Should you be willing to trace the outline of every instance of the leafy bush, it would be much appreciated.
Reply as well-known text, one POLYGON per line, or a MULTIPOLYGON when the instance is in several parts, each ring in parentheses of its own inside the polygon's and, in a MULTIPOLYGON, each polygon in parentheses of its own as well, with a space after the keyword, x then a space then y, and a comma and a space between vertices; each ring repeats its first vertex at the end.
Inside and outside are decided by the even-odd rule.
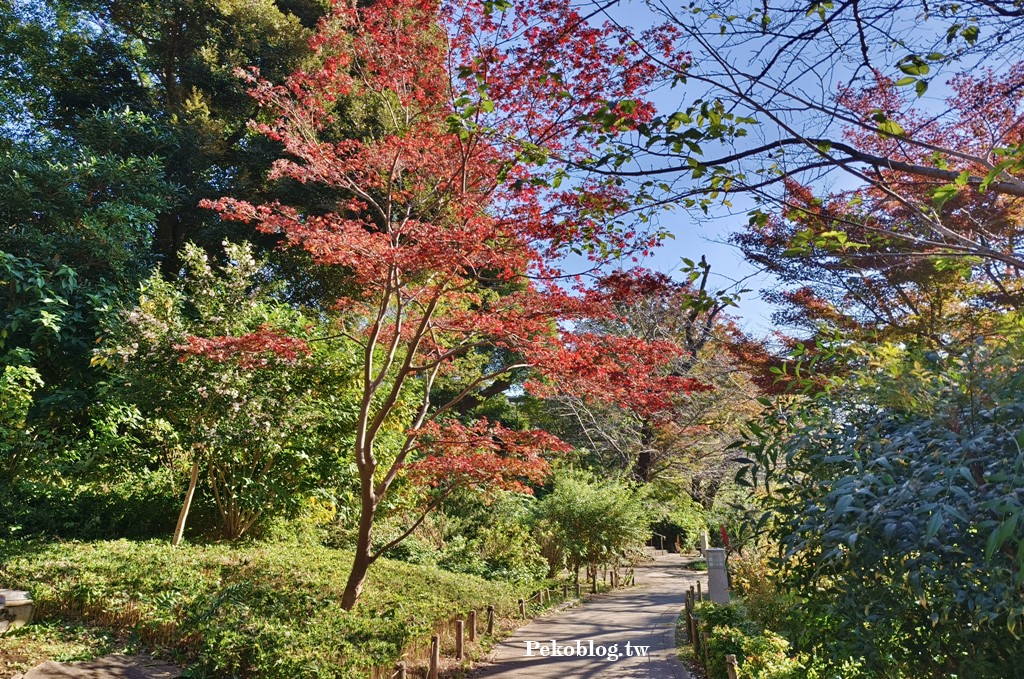
POLYGON ((272 348, 285 336, 308 336, 323 320, 281 300, 281 285, 264 282, 266 264, 254 258, 252 247, 225 243, 225 265, 216 268, 203 250, 188 243, 179 254, 186 268, 180 280, 170 283, 155 274, 144 283, 137 306, 109 319, 107 335, 93 361, 111 370, 110 396, 122 399, 174 432, 179 450, 205 475, 205 486, 213 497, 225 538, 236 539, 267 518, 299 512, 303 501, 316 489, 336 483, 339 469, 347 468, 338 458, 355 420, 356 403, 352 385, 355 373, 348 345, 340 341, 272 348), (228 337, 246 341, 241 345, 221 344, 228 337))
POLYGON ((749 616, 765 627, 780 633, 788 639, 797 642, 809 631, 820 632, 821 625, 810 625, 807 616, 801 608, 799 598, 793 593, 780 588, 777 583, 774 570, 765 551, 758 551, 734 556, 729 559, 730 585, 732 593, 740 597, 749 616))
POLYGON ((323 677, 366 678, 375 667, 395 662, 411 640, 428 636, 437 620, 447 620, 452 614, 493 604, 509 612, 521 591, 471 576, 451 574, 437 569, 384 560, 372 571, 360 606, 348 613, 339 606, 344 581, 337 576, 350 566, 351 555, 326 548, 292 544, 242 548, 225 545, 171 548, 167 543, 123 541, 52 544, 23 541, 0 542, 0 582, 30 591, 39 605, 41 622, 82 621, 107 627, 170 654, 190 666, 187 674, 194 677, 323 677))
POLYGON ((55 481, 15 480, 8 482, 0 481, 0 539, 37 535, 45 535, 76 539, 149 538, 168 534, 174 528, 174 513, 180 500, 180 488, 174 488, 172 475, 166 470, 133 474, 121 480, 72 484, 55 481))
POLYGON ((772 492, 765 496, 766 514, 759 519, 780 547, 772 566, 776 585, 798 597, 801 634, 790 639, 834 673, 850 662, 861 665, 866 676, 939 676, 1006 677, 1015 675, 1024 651, 1024 531, 1024 453, 1024 346, 1019 328, 1010 327, 1004 335, 939 353, 892 345, 852 350, 861 368, 820 393, 797 402, 785 418, 773 417, 752 428, 746 451, 757 472, 756 479, 772 492))
POLYGON ((649 526, 652 518, 651 511, 646 502, 646 488, 637 489, 625 482, 613 478, 599 480, 588 474, 569 470, 556 472, 553 491, 538 504, 538 527, 559 549, 547 555, 553 570, 562 566, 561 559, 575 572, 584 564, 591 566, 596 589, 596 566, 601 563, 616 560, 629 549, 643 545, 649 535, 649 526))
POLYGON ((722 605, 706 602, 698 605, 695 611, 699 626, 704 635, 706 647, 700 648, 700 654, 707 658, 708 675, 712 677, 725 677, 727 672, 725 661, 726 655, 735 655, 742 676, 752 679, 805 679, 809 676, 807 668, 791 655, 789 642, 780 635, 765 629, 749 618, 741 605, 734 603, 722 605))

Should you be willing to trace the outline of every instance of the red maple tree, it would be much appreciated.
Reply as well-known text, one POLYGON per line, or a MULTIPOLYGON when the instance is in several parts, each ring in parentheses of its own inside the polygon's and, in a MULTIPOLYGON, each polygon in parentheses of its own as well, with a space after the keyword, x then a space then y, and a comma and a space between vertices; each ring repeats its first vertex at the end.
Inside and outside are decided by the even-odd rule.
MULTIPOLYGON (((253 127, 282 144, 288 156, 275 164, 271 176, 322 185, 338 195, 336 210, 318 215, 279 203, 256 205, 229 198, 206 203, 228 220, 242 220, 309 252, 316 263, 344 267, 360 291, 338 302, 344 317, 339 331, 362 351, 361 397, 353 451, 361 485, 361 508, 355 558, 341 605, 355 606, 369 566, 397 540, 374 552, 371 539, 378 506, 401 474, 432 487, 478 486, 524 490, 547 473, 546 456, 565 446, 543 432, 516 432, 483 420, 467 424, 454 417, 458 402, 512 371, 534 370, 531 389, 583 389, 597 397, 629 401, 636 409, 659 408, 668 393, 690 386, 651 367, 674 357, 675 345, 573 332, 574 323, 615 313, 609 296, 565 275, 555 261, 569 248, 586 252, 596 265, 613 254, 647 250, 655 239, 624 226, 620 216, 631 207, 630 197, 612 181, 568 176, 569 167, 589 162, 603 143, 651 118, 654 109, 642 96, 660 74, 633 42, 611 25, 595 25, 564 0, 530 0, 500 11, 496 2, 467 1, 439 4, 433 0, 380 0, 362 8, 338 1, 312 41, 320 63, 276 86, 249 72, 253 95, 276 119, 253 127), (433 403, 435 380, 463 356, 482 349, 509 358, 466 381, 461 392, 444 402, 433 403), (382 112, 384 130, 355 139, 331 140, 329 130, 339 101, 358 100, 382 112), (406 434, 398 450, 382 450, 378 434, 397 423, 406 434), (419 399, 409 418, 408 399, 419 399)), ((192 341, 190 349, 221 359, 241 348, 253 353, 253 337, 192 341)), ((264 331, 265 336, 294 355, 302 346, 264 331)), ((668 48, 668 39, 656 29, 649 39, 668 48)))

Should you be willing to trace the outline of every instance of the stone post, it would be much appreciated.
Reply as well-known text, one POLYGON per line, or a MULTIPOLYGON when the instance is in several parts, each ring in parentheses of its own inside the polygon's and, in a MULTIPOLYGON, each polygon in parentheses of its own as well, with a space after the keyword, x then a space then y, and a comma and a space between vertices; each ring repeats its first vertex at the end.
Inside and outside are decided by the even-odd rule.
POLYGON ((724 548, 707 548, 704 555, 708 565, 708 595, 711 601, 717 604, 724 604, 729 602, 730 598, 728 588, 728 581, 726 567, 726 553, 724 548))
POLYGON ((707 531, 701 531, 700 536, 699 543, 699 547, 701 555, 706 557, 706 552, 708 548, 709 542, 709 537, 707 531))

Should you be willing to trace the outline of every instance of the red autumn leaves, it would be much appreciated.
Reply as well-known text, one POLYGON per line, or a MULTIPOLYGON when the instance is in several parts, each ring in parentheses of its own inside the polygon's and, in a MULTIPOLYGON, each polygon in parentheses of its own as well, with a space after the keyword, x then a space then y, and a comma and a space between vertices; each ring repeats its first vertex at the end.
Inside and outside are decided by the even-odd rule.
MULTIPOLYGON (((318 65, 277 86, 249 73, 253 95, 273 118, 253 129, 281 143, 286 156, 275 163, 271 176, 319 186, 337 199, 327 213, 276 203, 256 205, 229 197, 203 203, 226 219, 243 221, 307 251, 317 264, 342 267, 361 291, 338 302, 349 337, 363 352, 365 394, 355 457, 367 484, 379 476, 372 444, 382 422, 393 414, 401 392, 425 390, 424 403, 406 429, 406 443, 373 492, 381 496, 399 468, 421 483, 525 490, 548 472, 544 456, 565 451, 565 445, 542 431, 514 431, 482 419, 468 424, 451 416, 452 404, 431 403, 429 395, 436 376, 450 374, 458 360, 476 352, 494 352, 498 362, 475 382, 481 385, 513 371, 531 371, 526 387, 541 395, 564 393, 613 402, 646 415, 668 410, 672 397, 703 385, 666 374, 679 349, 673 344, 578 330, 588 319, 611 318, 617 290, 634 290, 629 273, 618 273, 618 285, 599 291, 579 285, 567 290, 558 259, 567 246, 582 248, 600 263, 608 252, 643 252, 654 244, 651 235, 617 227, 631 198, 615 184, 581 175, 563 184, 552 179, 595 154, 604 141, 651 118, 653 107, 642 97, 660 74, 634 42, 612 25, 593 25, 563 0, 521 2, 499 19, 489 3, 382 0, 358 9, 338 2, 312 42, 318 65), (358 139, 333 139, 329 129, 343 101, 360 101, 382 113, 381 129, 358 139)), ((269 367, 268 355, 296 361, 307 349, 303 341, 263 328, 245 337, 191 338, 182 351, 220 361, 236 360, 244 367, 269 367)), ((653 29, 650 44, 669 53, 671 29, 653 29)))

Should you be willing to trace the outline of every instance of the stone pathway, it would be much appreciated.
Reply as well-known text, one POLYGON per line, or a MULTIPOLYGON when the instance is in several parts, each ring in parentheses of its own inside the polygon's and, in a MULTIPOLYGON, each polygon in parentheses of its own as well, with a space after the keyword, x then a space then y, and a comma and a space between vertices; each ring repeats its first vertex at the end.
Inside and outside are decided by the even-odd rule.
POLYGON ((108 655, 91 661, 60 663, 49 660, 31 669, 23 675, 17 675, 12 679, 174 679, 180 676, 182 669, 147 656, 108 655))
POLYGON ((595 596, 585 604, 536 619, 496 646, 489 664, 473 675, 475 679, 690 679, 690 675, 678 660, 674 644, 675 623, 683 607, 686 591, 699 580, 704 588, 707 584, 707 574, 690 571, 682 567, 692 559, 670 553, 636 569, 637 586, 595 596), (541 656, 541 648, 550 648, 553 640, 559 648, 571 645, 574 655, 541 656), (634 646, 647 647, 645 655, 627 655, 626 643, 632 652, 634 646), (611 660, 607 650, 615 645, 620 658, 611 660), (541 646, 531 645, 532 656, 527 656, 527 642, 538 642, 541 646), (577 644, 585 653, 584 657, 575 657, 577 644), (591 640, 597 657, 591 656, 591 640))

